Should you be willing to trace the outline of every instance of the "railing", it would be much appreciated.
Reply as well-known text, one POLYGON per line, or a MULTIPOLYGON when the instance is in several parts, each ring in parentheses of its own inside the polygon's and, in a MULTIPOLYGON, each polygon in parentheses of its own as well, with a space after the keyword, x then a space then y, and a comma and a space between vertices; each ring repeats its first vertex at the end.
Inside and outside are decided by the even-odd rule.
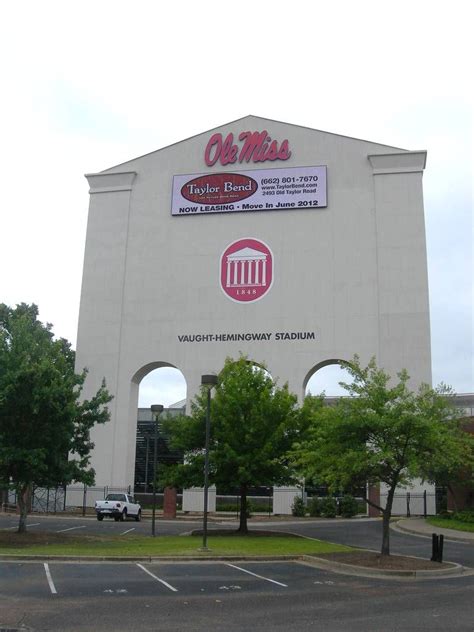
MULTIPOLYGON (((31 499, 30 508, 33 512, 46 513, 60 513, 66 511, 75 511, 85 515, 88 508, 92 508, 97 500, 102 500, 110 493, 122 493, 133 494, 131 487, 100 486, 90 487, 83 485, 72 486, 51 488, 34 488, 31 499)), ((408 491, 394 495, 392 511, 392 515, 419 516, 435 515, 446 508, 446 490, 438 487, 436 492, 422 491, 418 492, 408 491)), ((280 513, 291 513, 291 505, 295 497, 301 495, 306 505, 315 494, 307 495, 303 490, 297 492, 275 488, 267 488, 268 494, 262 496, 261 491, 265 491, 265 487, 247 494, 249 512, 272 515, 274 510, 280 513), (289 507, 289 511, 281 512, 282 498, 289 507)), ((211 511, 239 514, 241 506, 240 494, 216 494, 211 511)), ((192 511, 202 511, 202 489, 189 489, 184 491, 188 497, 195 495, 197 502, 191 502, 192 511)), ((153 500, 153 494, 136 492, 134 497, 144 508, 151 507, 153 500)), ((10 491, 4 498, 3 506, 5 510, 18 506, 15 491, 10 491)), ((159 510, 163 507, 163 492, 156 493, 156 505, 159 510)), ((358 497, 359 513, 366 513, 365 500, 358 497)), ((380 503, 382 507, 386 505, 387 493, 380 493, 380 503)), ((178 507, 182 508, 183 494, 177 496, 178 507)), ((316 493, 316 497, 323 498, 328 494, 316 493)), ((335 496, 338 506, 341 497, 335 496)))

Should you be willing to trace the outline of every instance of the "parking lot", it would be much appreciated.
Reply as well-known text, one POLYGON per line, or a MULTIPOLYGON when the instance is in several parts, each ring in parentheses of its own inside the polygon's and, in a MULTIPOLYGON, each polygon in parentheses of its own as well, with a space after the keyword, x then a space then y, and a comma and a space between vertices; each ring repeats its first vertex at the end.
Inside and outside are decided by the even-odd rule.
POLYGON ((24 597, 44 597, 49 596, 75 598, 126 594, 130 595, 156 597, 178 593, 188 596, 196 596, 204 593, 216 595, 236 591, 254 592, 264 590, 278 595, 288 590, 301 590, 314 583, 317 578, 328 585, 334 585, 337 581, 327 573, 306 565, 288 562, 220 562, 181 563, 157 563, 135 562, 106 563, 80 562, 76 563, 42 562, 3 562, 0 567, 0 585, 2 594, 14 598, 20 595, 24 597))
POLYGON ((295 562, 245 562, 152 563, 134 562, 108 563, 0 562, 0 629, 18 629, 43 630, 99 630, 111 628, 118 630, 303 630, 473 630, 472 598, 474 589, 474 577, 419 582, 407 581, 397 582, 340 575, 295 562))
MULTIPOLYGON (((327 571, 296 561, 260 562, 251 561, 173 562, 61 562, 45 561, 0 561, 0 630, 131 630, 260 630, 377 631, 384 630, 474 630, 474 579, 472 575, 456 578, 399 581, 343 575, 327 571)), ((378 548, 380 521, 356 521, 285 521, 287 530, 342 543, 378 548)), ((150 533, 150 521, 117 523, 112 520, 100 522, 92 518, 47 516, 29 516, 29 529, 68 533, 110 533, 126 538, 135 533, 144 535, 150 533)), ((393 550, 425 557, 429 553, 430 543, 428 539, 391 532, 393 550)), ((201 527, 200 520, 163 521, 158 520, 157 534, 177 534, 201 527)), ((451 542, 446 544, 446 559, 456 560, 472 561, 474 546, 451 542)), ((0 529, 16 529, 17 516, 1 515, 0 529)), ((282 522, 274 521, 257 526, 282 530, 282 522)), ((225 523, 231 529, 235 524, 225 523)))

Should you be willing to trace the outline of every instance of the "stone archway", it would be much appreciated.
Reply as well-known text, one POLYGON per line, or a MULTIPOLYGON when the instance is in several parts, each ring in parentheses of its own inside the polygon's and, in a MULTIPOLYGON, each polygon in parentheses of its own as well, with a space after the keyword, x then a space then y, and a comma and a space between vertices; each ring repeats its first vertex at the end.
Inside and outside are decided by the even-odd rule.
POLYGON ((339 381, 348 381, 347 371, 348 361, 340 359, 332 358, 320 362, 313 366, 306 375, 303 382, 303 398, 310 392, 314 395, 318 394, 324 391, 327 396, 339 396, 344 394, 343 389, 337 385, 339 381), (313 379, 318 373, 328 367, 337 370, 331 370, 324 381, 319 385, 323 387, 318 387, 313 379), (342 371, 338 376, 337 366, 342 371))

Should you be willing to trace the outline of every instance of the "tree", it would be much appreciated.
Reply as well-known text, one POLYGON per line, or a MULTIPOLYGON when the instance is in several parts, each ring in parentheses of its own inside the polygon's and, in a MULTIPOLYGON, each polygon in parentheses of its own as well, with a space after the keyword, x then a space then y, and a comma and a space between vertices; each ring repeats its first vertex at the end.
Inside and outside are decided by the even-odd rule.
MULTIPOLYGON (((275 485, 289 483, 294 477, 288 467, 286 455, 297 435, 297 424, 296 397, 289 392, 287 384, 279 389, 267 373, 249 362, 245 356, 236 361, 228 357, 218 379, 211 405, 210 464, 210 483, 222 488, 238 488, 240 495, 240 517, 239 532, 247 534, 247 494, 250 486, 275 485)), ((206 403, 206 394, 204 390, 192 402, 191 416, 170 420, 166 428, 172 447, 185 453, 185 463, 169 467, 163 478, 163 483, 185 486, 203 486, 206 403)))
POLYGON ((461 430, 459 414, 452 404, 451 391, 443 385, 434 390, 424 383, 415 393, 408 388, 409 376, 405 369, 399 372, 397 384, 389 387, 390 375, 377 367, 374 358, 364 369, 356 355, 347 368, 353 379, 352 384, 340 383, 350 396, 341 398, 335 406, 315 406, 309 424, 306 441, 295 444, 293 451, 294 463, 307 478, 326 482, 332 490, 346 490, 384 483, 388 489, 385 507, 366 498, 367 503, 379 509, 383 517, 382 555, 390 555, 389 526, 396 486, 408 486, 413 478, 432 478, 434 471, 456 467, 464 460, 473 463, 473 440, 461 430))
POLYGON ((20 510, 19 533, 25 532, 29 493, 33 486, 49 487, 68 484, 74 481, 93 484, 94 473, 89 464, 89 454, 94 445, 90 440, 90 429, 97 423, 105 423, 110 418, 106 404, 112 400, 104 383, 90 400, 79 399, 88 371, 76 374, 74 368, 75 353, 66 339, 54 339, 51 326, 42 324, 38 319, 38 308, 34 305, 20 304, 14 309, 0 303, 0 483, 16 490, 20 510))

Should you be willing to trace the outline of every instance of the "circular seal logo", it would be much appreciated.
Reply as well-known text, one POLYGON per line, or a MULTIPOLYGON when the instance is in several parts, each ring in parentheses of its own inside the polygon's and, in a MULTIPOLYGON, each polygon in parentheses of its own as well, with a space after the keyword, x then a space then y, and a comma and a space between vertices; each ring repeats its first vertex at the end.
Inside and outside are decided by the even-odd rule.
POLYGON ((269 290, 273 281, 273 255, 269 247, 262 241, 252 238, 244 238, 236 241, 227 246, 221 257, 220 266, 220 281, 222 290, 230 299, 240 302, 251 302, 261 299, 269 290))

